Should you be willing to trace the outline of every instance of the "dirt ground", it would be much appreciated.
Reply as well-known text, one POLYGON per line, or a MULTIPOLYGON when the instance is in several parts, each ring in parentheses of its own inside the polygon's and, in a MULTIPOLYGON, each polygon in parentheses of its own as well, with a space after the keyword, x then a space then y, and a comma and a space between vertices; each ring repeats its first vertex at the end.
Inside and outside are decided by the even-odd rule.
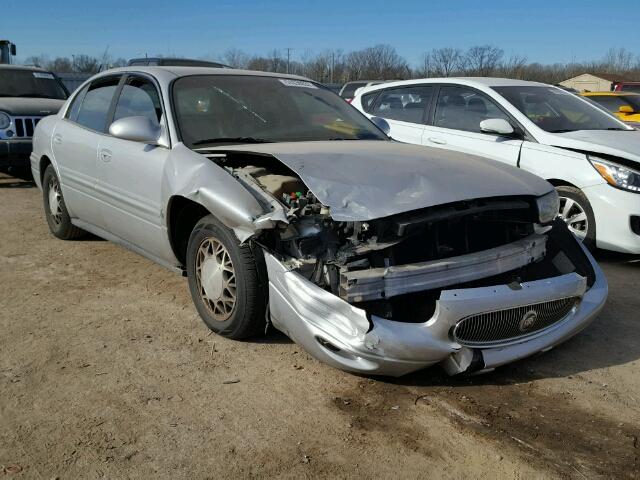
POLYGON ((30 183, 0 173, 0 477, 45 479, 106 478, 345 478, 577 478, 640 478, 640 258, 602 253, 597 254, 610 282, 610 299, 597 321, 580 335, 552 351, 481 376, 449 379, 436 367, 398 379, 360 377, 336 370, 314 360, 282 334, 272 331, 263 339, 236 343, 211 334, 197 316, 184 279, 116 245, 94 238, 65 243, 50 236, 42 212, 40 192, 30 183))

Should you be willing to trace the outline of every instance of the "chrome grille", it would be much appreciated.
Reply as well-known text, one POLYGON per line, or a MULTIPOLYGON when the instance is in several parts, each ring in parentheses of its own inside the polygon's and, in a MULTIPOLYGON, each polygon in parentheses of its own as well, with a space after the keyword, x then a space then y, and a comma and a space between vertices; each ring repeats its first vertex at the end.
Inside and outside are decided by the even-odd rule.
POLYGON ((460 344, 473 347, 494 346, 505 343, 534 334, 550 326, 566 317, 579 300, 577 296, 538 303, 502 310, 473 315, 465 318, 456 324, 453 330, 454 339, 460 344))
POLYGON ((13 117, 13 121, 15 132, 15 138, 31 138, 33 135, 36 126, 42 117, 13 117))

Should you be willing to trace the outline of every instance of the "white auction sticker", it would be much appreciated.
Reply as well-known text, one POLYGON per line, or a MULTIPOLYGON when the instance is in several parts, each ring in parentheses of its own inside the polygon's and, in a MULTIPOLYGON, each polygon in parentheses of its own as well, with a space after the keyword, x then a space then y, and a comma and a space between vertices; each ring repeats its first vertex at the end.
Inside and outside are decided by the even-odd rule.
POLYGON ((53 80, 54 78, 54 76, 53 75, 49 73, 33 72, 33 76, 36 78, 49 79, 53 80))
POLYGON ((295 87, 299 87, 312 88, 316 89, 319 88, 312 83, 307 81, 298 80, 286 79, 285 79, 279 79, 281 83, 287 86, 295 87))

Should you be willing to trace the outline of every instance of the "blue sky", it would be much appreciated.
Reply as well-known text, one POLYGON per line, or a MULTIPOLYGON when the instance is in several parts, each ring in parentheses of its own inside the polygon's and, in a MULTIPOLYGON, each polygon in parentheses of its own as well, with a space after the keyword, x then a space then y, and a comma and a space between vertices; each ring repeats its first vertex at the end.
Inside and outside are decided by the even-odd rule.
POLYGON ((520 1, 428 0, 415 1, 347 0, 294 1, 288 0, 260 1, 255 0, 213 1, 174 0, 170 2, 145 0, 58 0, 2 0, 2 13, 0 17, 0 37, 9 39, 18 45, 19 59, 44 53, 51 57, 81 53, 100 55, 107 47, 113 56, 127 58, 157 54, 196 57, 213 56, 230 48, 238 48, 250 53, 264 54, 273 49, 293 48, 294 58, 309 50, 317 52, 330 48, 340 48, 347 51, 381 43, 391 44, 412 64, 418 62, 422 53, 435 47, 451 46, 462 48, 480 44, 493 44, 505 50, 506 54, 517 53, 524 55, 531 61, 546 63, 599 59, 610 47, 635 46, 628 43, 638 32, 639 11, 629 4, 624 9, 625 13, 615 7, 609 12, 601 0, 520 1))

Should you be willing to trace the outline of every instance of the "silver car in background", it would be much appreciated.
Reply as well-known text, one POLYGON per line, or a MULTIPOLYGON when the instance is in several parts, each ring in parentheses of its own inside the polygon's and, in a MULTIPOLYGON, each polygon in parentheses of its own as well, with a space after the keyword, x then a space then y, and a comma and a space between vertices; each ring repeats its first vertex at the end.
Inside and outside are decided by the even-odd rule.
POLYGON ((228 338, 243 338, 263 333, 270 322, 320 360, 347 371, 397 376, 439 363, 451 374, 486 370, 551 348, 579 332, 597 315, 607 296, 607 281, 591 256, 556 217, 559 200, 551 184, 527 172, 475 156, 394 142, 379 128, 337 96, 314 82, 299 77, 224 69, 176 67, 131 67, 103 72, 82 85, 56 116, 44 118, 36 129, 31 164, 36 183, 43 189, 44 210, 51 232, 60 239, 78 238, 87 231, 125 246, 177 272, 186 274, 194 304, 208 328, 228 338))

